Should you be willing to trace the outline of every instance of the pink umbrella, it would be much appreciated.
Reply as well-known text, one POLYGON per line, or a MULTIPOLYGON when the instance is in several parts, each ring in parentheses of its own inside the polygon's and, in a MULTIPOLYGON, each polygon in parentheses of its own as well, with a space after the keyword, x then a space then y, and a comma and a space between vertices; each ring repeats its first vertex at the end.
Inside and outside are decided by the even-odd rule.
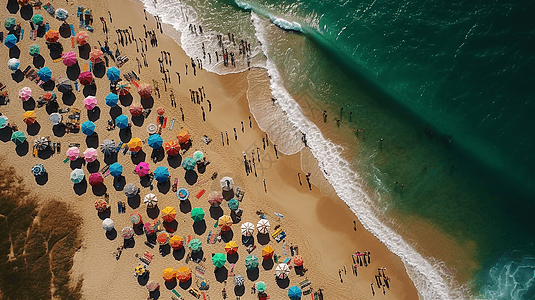
POLYGON ((90 61, 94 63, 98 63, 103 61, 103 52, 99 49, 92 49, 89 55, 90 57, 90 61))
POLYGON ((22 101, 26 101, 31 97, 32 91, 29 87, 23 87, 19 92, 19 96, 22 101))
POLYGON ((143 108, 139 105, 132 104, 130 107, 129 112, 130 110, 131 115, 135 117, 140 116, 143 112, 143 108))
POLYGON ((141 177, 145 176, 150 172, 150 168, 148 163, 144 162, 140 162, 137 166, 135 170, 137 174, 141 177))
POLYGON ((80 154, 80 152, 78 148, 76 147, 71 147, 67 150, 66 154, 69 159, 69 160, 74 161, 78 159, 80 154))
POLYGON ((154 234, 155 232, 154 227, 153 225, 149 223, 145 223, 143 227, 144 232, 148 235, 154 234))
POLYGON ((91 72, 89 71, 85 71, 80 73, 78 78, 81 84, 83 85, 87 85, 91 84, 93 80, 93 76, 91 72))
POLYGON ((93 186, 95 186, 99 185, 103 183, 103 177, 101 173, 91 173, 89 179, 89 184, 93 186))
POLYGON ((75 65, 77 61, 77 57, 76 53, 71 51, 72 52, 67 52, 62 54, 62 58, 64 65, 69 66, 75 65))
POLYGON ((97 101, 96 97, 92 96, 89 96, 84 99, 84 105, 87 110, 91 110, 95 108, 97 105, 97 101))
POLYGON ((91 162, 95 161, 98 157, 98 154, 96 149, 92 148, 89 148, 85 150, 83 154, 86 161, 87 162, 91 162))
POLYGON ((138 92, 142 98, 146 98, 150 97, 152 92, 152 88, 151 85, 145 83, 141 83, 138 88, 138 92))

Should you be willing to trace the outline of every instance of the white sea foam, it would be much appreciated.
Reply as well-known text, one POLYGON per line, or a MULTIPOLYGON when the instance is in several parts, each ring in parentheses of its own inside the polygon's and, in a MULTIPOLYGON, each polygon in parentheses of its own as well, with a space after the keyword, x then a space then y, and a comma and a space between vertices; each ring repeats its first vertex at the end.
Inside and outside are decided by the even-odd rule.
POLYGON ((277 26, 285 30, 288 30, 300 32, 302 31, 302 28, 300 24, 296 22, 293 22, 285 20, 285 19, 273 16, 271 16, 270 19, 272 23, 273 23, 277 26))

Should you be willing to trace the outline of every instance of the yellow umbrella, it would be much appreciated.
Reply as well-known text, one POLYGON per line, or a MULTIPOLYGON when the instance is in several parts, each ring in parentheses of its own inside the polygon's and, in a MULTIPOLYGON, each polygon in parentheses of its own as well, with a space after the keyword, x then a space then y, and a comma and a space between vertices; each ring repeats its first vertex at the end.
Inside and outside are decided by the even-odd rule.
POLYGON ((229 254, 235 254, 237 252, 238 246, 236 242, 234 241, 229 241, 225 246, 225 251, 229 254))
POLYGON ((262 249, 262 255, 264 259, 268 259, 272 257, 274 253, 274 249, 270 246, 268 245, 262 249))
POLYGON ((176 235, 171 237, 169 242, 170 246, 174 249, 179 249, 184 246, 183 245, 184 239, 181 237, 176 235))
POLYGON ((137 266, 135 270, 136 274, 141 275, 143 275, 145 273, 145 269, 141 266, 137 266))
POLYGON ((170 281, 174 280, 176 276, 176 272, 171 268, 167 268, 163 270, 163 274, 162 275, 165 281, 170 281))
POLYGON ((28 111, 24 113, 23 120, 26 124, 30 125, 34 123, 36 121, 37 115, 36 117, 35 111, 28 111))
POLYGON ((176 211, 174 207, 173 207, 168 206, 162 210, 162 218, 163 218, 165 222, 172 222, 174 219, 175 221, 176 211))
POLYGON ((133 138, 128 142, 127 146, 128 145, 130 151, 137 152, 142 149, 142 143, 141 139, 137 138, 133 138))
POLYGON ((224 215, 218 219, 218 224, 222 231, 228 231, 233 223, 233 222, 230 216, 226 215, 224 215))

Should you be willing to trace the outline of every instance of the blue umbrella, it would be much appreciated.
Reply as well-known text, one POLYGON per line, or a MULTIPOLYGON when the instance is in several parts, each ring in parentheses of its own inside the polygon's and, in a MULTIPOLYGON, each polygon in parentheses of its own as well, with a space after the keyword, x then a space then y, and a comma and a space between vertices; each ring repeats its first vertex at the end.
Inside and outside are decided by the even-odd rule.
POLYGON ((110 174, 111 175, 114 177, 118 177, 122 174, 123 170, 123 169, 122 165, 116 162, 117 163, 113 163, 109 168, 110 174))
POLYGON ((228 203, 229 208, 232 210, 237 210, 239 207, 239 201, 236 199, 231 199, 228 203))
POLYGON ((297 300, 301 299, 302 293, 301 289, 297 286, 293 286, 289 288, 288 293, 288 297, 293 300, 297 300))
POLYGON ((90 135, 92 135, 95 131, 95 124, 91 121, 87 121, 83 123, 82 123, 81 127, 81 131, 85 134, 89 136, 90 135))
POLYGON ((153 173, 155 178, 158 182, 163 182, 169 179, 169 172, 167 167, 159 166, 161 167, 156 168, 153 173))
POLYGON ((106 103, 108 106, 113 107, 117 105, 119 100, 119 96, 118 95, 113 93, 109 93, 105 98, 106 103))
POLYGON ((187 200, 189 196, 189 192, 187 188, 182 187, 177 190, 176 195, 179 199, 179 200, 183 201, 187 200))
POLYGON ((8 48, 12 48, 16 46, 17 41, 18 41, 16 36, 12 34, 8 34, 10 35, 7 35, 4 41, 4 43, 8 48))
POLYGON ((112 67, 108 69, 106 73, 107 76, 110 81, 116 81, 120 79, 120 70, 115 67, 112 67))
POLYGON ((115 119, 116 125, 119 129, 123 129, 128 127, 129 121, 127 116, 123 114, 121 114, 115 119))
POLYGON ((47 67, 42 67, 38 72, 39 79, 45 82, 51 79, 52 73, 52 71, 47 67))
POLYGON ((151 148, 156 149, 162 147, 163 141, 162 137, 158 134, 152 134, 148 139, 148 144, 151 148))

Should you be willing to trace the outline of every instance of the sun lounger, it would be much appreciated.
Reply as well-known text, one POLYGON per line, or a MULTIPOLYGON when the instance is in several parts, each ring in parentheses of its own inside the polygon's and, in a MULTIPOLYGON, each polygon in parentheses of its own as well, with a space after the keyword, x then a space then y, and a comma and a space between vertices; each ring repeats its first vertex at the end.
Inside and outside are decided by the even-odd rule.
POLYGON ((202 141, 206 144, 208 145, 211 141, 211 140, 208 136, 204 135, 203 136, 202 138, 201 136, 201 141, 202 141))
POLYGON ((201 295, 199 290, 198 290, 194 288, 189 288, 188 291, 190 294, 198 299, 199 299, 201 295))
POLYGON ((311 284, 310 280, 306 279, 298 284, 300 285, 300 286, 302 290, 306 287, 310 285, 311 285, 311 284))
POLYGON ((179 298, 177 299, 181 299, 181 295, 174 289, 172 289, 172 292, 179 298))
POLYGON ((210 239, 209 243, 211 244, 215 244, 216 235, 215 234, 212 234, 211 238, 210 236, 210 239))
POLYGON ((207 243, 209 243, 212 233, 212 231, 209 231, 209 233, 207 237, 207 243))
POLYGON ((236 199, 241 202, 243 199, 244 193, 239 186, 237 187, 236 188, 236 192, 235 199, 236 199))

